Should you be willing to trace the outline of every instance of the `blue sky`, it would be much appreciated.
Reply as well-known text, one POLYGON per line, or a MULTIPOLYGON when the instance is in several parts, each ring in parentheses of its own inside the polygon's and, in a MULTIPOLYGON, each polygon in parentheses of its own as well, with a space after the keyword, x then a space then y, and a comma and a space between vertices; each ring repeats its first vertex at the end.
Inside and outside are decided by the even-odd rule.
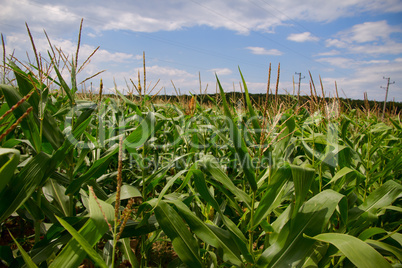
MULTIPOLYGON (((75 53, 80 21, 84 17, 84 21, 79 58, 80 65, 98 45, 100 48, 79 78, 83 80, 101 70, 107 71, 91 81, 96 92, 101 77, 105 86, 111 93, 116 85, 122 91, 133 90, 130 81, 128 90, 126 83, 130 79, 137 81, 138 70, 142 70, 142 52, 146 53, 147 85, 151 89, 160 78, 154 90, 174 94, 172 80, 181 93, 200 93, 199 74, 202 91, 216 92, 216 72, 226 91, 240 91, 238 66, 240 67, 252 93, 266 93, 268 69, 272 63, 271 89, 275 90, 278 63, 281 65, 279 93, 293 93, 293 79, 298 83, 297 71, 302 73, 301 93, 309 93, 309 70, 320 93, 319 76, 321 76, 326 96, 334 96, 335 80, 340 96, 361 99, 366 91, 369 99, 383 101, 387 82, 383 77, 391 77, 388 100, 402 101, 402 0, 377 0, 307 0, 303 1, 285 0, 230 0, 118 1, 80 1, 1 0, 0 21, 0 31, 5 37, 7 54, 13 53, 22 61, 27 62, 26 51, 31 51, 30 43, 25 26, 27 21, 38 49, 43 56, 50 49, 42 29, 47 32, 54 46, 59 47, 70 57, 75 53)), ((90 81, 85 85, 90 88, 90 81)))

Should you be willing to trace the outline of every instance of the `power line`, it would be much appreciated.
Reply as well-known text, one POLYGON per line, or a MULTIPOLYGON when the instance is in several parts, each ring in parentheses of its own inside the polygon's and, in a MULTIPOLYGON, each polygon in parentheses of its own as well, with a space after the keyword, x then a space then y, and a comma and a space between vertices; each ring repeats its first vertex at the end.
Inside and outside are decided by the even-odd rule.
POLYGON ((301 80, 302 79, 306 78, 304 77, 306 76, 301 77, 301 72, 299 73, 295 72, 295 74, 299 75, 298 89, 297 98, 297 102, 299 103, 300 90, 301 80))
MULTIPOLYGON (((296 24, 297 24, 302 28, 310 32, 312 32, 311 30, 305 27, 305 26, 294 20, 290 17, 285 14, 285 13, 280 10, 269 4, 266 1, 262 0, 258 0, 260 1, 267 5, 271 8, 280 13, 290 21, 291 21, 296 24)), ((264 10, 268 13, 277 18, 281 21, 283 20, 275 14, 276 13, 271 12, 265 8, 261 6, 250 0, 247 0, 251 3, 252 3, 258 7, 264 10)), ((296 29, 296 27, 292 26, 291 27, 301 32, 300 30, 296 29)))
MULTIPOLYGON (((387 79, 387 85, 385 89, 386 89, 386 93, 385 98, 383 109, 383 115, 382 117, 384 120, 386 105, 388 95, 389 85, 392 84, 396 83, 393 81, 394 82, 390 83, 390 77, 386 78, 387 77, 383 77, 383 79, 387 79)), ((381 88, 385 88, 383 87, 381 86, 381 88)))
MULTIPOLYGON (((221 53, 206 49, 175 41, 165 38, 161 37, 153 36, 149 33, 143 32, 137 32, 130 30, 121 30, 130 35, 138 35, 145 38, 165 43, 176 47, 180 47, 189 50, 202 54, 216 57, 239 64, 241 63, 256 67, 266 67, 265 65, 252 62, 221 53)), ((84 22, 87 21, 95 23, 98 25, 102 25, 105 21, 92 17, 87 17, 89 16, 82 17, 76 14, 70 14, 78 19, 84 18, 84 22)), ((34 0, 30 0, 30 4, 34 6, 52 11, 51 6, 45 6, 38 2, 34 0)), ((108 50, 116 52, 122 52, 111 48, 107 48, 108 50)), ((8 25, 17 28, 19 28, 13 25, 8 25)))
MULTIPOLYGON (((197 52, 198 53, 218 57, 222 59, 239 63, 243 63, 254 66, 262 66, 262 64, 250 63, 252 62, 241 60, 241 59, 224 54, 205 49, 179 42, 170 40, 165 38, 152 36, 143 32, 137 32, 126 30, 131 34, 136 34, 149 39, 153 39, 161 42, 169 44, 173 46, 180 47, 197 52)), ((229 17, 212 9, 207 6, 200 3, 195 0, 190 0, 195 4, 218 16, 239 26, 244 29, 272 42, 289 51, 317 64, 327 68, 330 66, 323 63, 315 60, 310 56, 308 56, 283 44, 256 31, 254 31, 248 27, 229 17)), ((290 20, 296 23, 305 29, 311 32, 311 31, 299 23, 293 20, 283 12, 273 7, 264 1, 260 0, 285 16, 290 20)), ((94 22, 99 25, 105 23, 102 20, 91 17, 85 17, 85 21, 86 20, 94 22)), ((50 7, 42 5, 34 0, 31 0, 31 4, 47 9, 52 10, 50 7)), ((267 10, 267 9, 253 2, 249 2, 263 9, 270 14, 273 14, 267 10)), ((343 75, 349 75, 337 69, 336 72, 343 75)), ((71 15, 81 19, 79 15, 73 14, 71 15)), ((112 51, 116 51, 117 50, 109 49, 112 51)))
MULTIPOLYGON (((258 0, 260 1, 267 5, 271 8, 275 10, 280 13, 290 21, 298 25, 305 30, 313 34, 313 36, 319 37, 319 35, 314 32, 295 20, 290 17, 280 10, 269 4, 266 1, 262 0, 258 0)), ((275 14, 264 7, 261 6, 257 4, 251 0, 248 0, 248 1, 261 9, 265 10, 266 12, 275 17, 281 21, 283 20, 275 14)), ((321 47, 326 48, 326 46, 322 44, 321 39, 320 37, 318 42, 317 42, 321 47)), ((294 28, 296 30, 301 33, 304 33, 299 29, 297 29, 294 25, 290 25, 290 27, 294 28)))

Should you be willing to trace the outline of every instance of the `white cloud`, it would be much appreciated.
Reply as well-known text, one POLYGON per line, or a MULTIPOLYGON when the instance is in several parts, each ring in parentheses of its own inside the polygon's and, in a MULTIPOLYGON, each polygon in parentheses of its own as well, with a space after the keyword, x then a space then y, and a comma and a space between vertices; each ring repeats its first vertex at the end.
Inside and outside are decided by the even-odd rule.
POLYGON ((332 56, 339 55, 340 53, 340 51, 336 50, 332 50, 330 51, 316 54, 315 56, 332 56))
POLYGON ((385 64, 389 63, 389 60, 369 60, 371 61, 367 61, 361 62, 364 64, 385 64))
POLYGON ((325 58, 320 58, 316 60, 319 62, 324 62, 336 67, 344 69, 351 69, 356 67, 357 65, 357 64, 353 59, 341 57, 327 57, 325 58))
MULTIPOLYGON (((113 62, 118 63, 128 62, 134 60, 138 60, 142 59, 142 55, 135 55, 126 53, 109 51, 105 49, 99 48, 92 58, 92 61, 98 63, 106 62, 113 63, 113 62)), ((9 54, 15 49, 17 53, 17 59, 19 54, 25 54, 25 51, 32 51, 30 42, 27 34, 14 34, 6 37, 6 41, 7 45, 6 48, 9 54)), ((71 40, 63 39, 59 38, 53 39, 50 36, 50 41, 53 47, 53 48, 57 48, 62 50, 65 55, 70 57, 76 53, 77 49, 77 44, 72 42, 71 40)), ((41 37, 34 37, 34 41, 37 51, 43 55, 47 55, 47 51, 51 50, 47 39, 43 36, 41 37)), ((85 44, 81 44, 79 51, 79 61, 83 62, 87 58, 93 53, 96 47, 89 45, 85 44)))
POLYGON ((383 54, 396 55, 402 53, 402 43, 397 43, 393 41, 389 41, 382 44, 375 44, 359 45, 351 46, 349 47, 349 51, 353 53, 366 54, 371 54, 378 55, 383 54))
MULTIPOLYGON (((48 31, 61 33, 65 31, 70 32, 75 31, 79 24, 80 19, 84 18, 85 26, 99 31, 106 30, 127 30, 137 32, 171 31, 196 26, 204 25, 214 28, 224 28, 240 33, 246 34, 251 31, 272 32, 276 26, 283 25, 290 20, 301 20, 325 22, 370 11, 377 12, 402 12, 402 2, 398 0, 387 0, 383 1, 371 0, 348 0, 326 1, 307 0, 296 4, 291 0, 280 0, 253 2, 238 0, 206 0, 201 2, 181 0, 171 1, 138 1, 134 4, 128 0, 119 1, 118 5, 113 2, 102 0, 98 1, 92 0, 84 1, 59 1, 55 2, 48 0, 40 1, 23 0, 19 1, 9 0, 3 0, 0 15, 1 21, 6 21, 9 26, 24 28, 17 25, 23 21, 27 21, 35 31, 41 31, 45 24, 48 31)), ((368 38, 364 32, 366 28, 361 29, 355 29, 363 34, 355 38, 368 38)))
POLYGON ((232 74, 232 71, 228 68, 213 68, 215 69, 210 69, 209 71, 215 74, 215 73, 219 76, 223 75, 227 75, 232 74))
POLYGON ((98 36, 96 34, 92 33, 88 33, 87 35, 92 38, 96 38, 98 36))
POLYGON ((296 42, 301 42, 314 41, 318 41, 319 39, 318 37, 314 36, 309 32, 303 32, 305 33, 295 34, 291 34, 287 37, 287 41, 288 40, 296 42))
MULTIPOLYGON (((396 78, 396 83, 400 82, 399 75, 402 71, 402 65, 397 59, 388 62, 384 60, 375 61, 375 60, 365 62, 353 62, 355 65, 353 72, 349 76, 337 77, 338 78, 329 77, 323 78, 324 86, 327 92, 332 92, 332 96, 334 96, 334 81, 336 81, 338 86, 339 95, 345 98, 344 93, 348 98, 359 99, 363 99, 363 92, 368 92, 368 98, 372 100, 383 101, 385 96, 385 91, 381 90, 381 86, 387 85, 383 78, 384 77, 391 77, 392 80, 396 78)), ((388 100, 395 98, 400 101, 401 99, 396 87, 394 88, 390 88, 388 100)))
POLYGON ((338 35, 343 41, 361 43, 376 41, 384 40, 388 39, 391 33, 398 32, 402 32, 401 28, 391 26, 384 20, 380 21, 374 22, 363 22, 365 23, 355 25, 351 28, 345 31, 338 33, 338 35))
POLYGON ((326 40, 326 46, 329 47, 333 47, 331 46, 338 48, 345 48, 349 45, 347 43, 338 39, 331 39, 331 38, 326 40))
MULTIPOLYGON (((385 65, 391 62, 388 60, 376 60, 360 61, 354 60, 350 58, 338 57, 328 57, 324 58, 320 58, 316 61, 329 63, 330 65, 345 69, 349 69, 359 67, 359 68, 363 66, 364 65, 385 65)), ((395 62, 398 62, 396 58, 395 62)))
MULTIPOLYGON (((175 77, 182 77, 193 78, 196 76, 192 74, 191 74, 184 70, 174 68, 170 67, 167 67, 155 65, 153 66, 146 67, 147 76, 148 75, 152 75, 158 77, 158 76, 175 77)), ((142 68, 137 69, 141 71, 142 71, 142 68)))
POLYGON ((268 55, 279 56, 283 54, 282 52, 276 49, 266 49, 262 47, 246 47, 246 49, 250 50, 252 54, 261 55, 268 55))
POLYGON ((402 29, 398 27, 389 25, 386 21, 371 22, 367 22, 355 25, 348 29, 340 32, 335 35, 335 38, 326 39, 326 47, 335 47, 339 49, 345 49, 348 53, 367 54, 377 55, 386 54, 394 55, 402 53, 402 43, 398 43, 392 40, 390 36, 395 33, 402 33, 402 29))
MULTIPOLYGON (((30 43, 26 33, 24 22, 28 22, 39 51, 44 54, 48 48, 47 40, 43 37, 43 27, 47 31, 54 45, 61 46, 68 55, 75 53, 77 34, 80 20, 84 17, 84 30, 80 58, 81 63, 96 47, 86 44, 86 38, 94 38, 107 34, 103 31, 148 32, 186 30, 192 27, 206 27, 216 29, 225 29, 241 34, 247 34, 251 31, 262 33, 274 33, 277 26, 287 26, 294 22, 330 22, 341 18, 372 14, 396 13, 402 11, 402 0, 330 0, 326 1, 308 0, 295 4, 294 0, 251 1, 237 0, 222 0, 188 1, 184 0, 164 1, 137 1, 121 0, 118 5, 106 0, 69 1, 33 0, 1 0, 0 19, 1 30, 6 39, 8 53, 14 51, 24 53, 20 58, 25 58, 25 51, 31 51, 30 43)), ((362 73, 365 69, 368 75, 376 75, 373 69, 367 69, 376 66, 380 83, 383 77, 378 73, 380 69, 390 72, 386 76, 401 76, 393 70, 400 70, 402 46, 393 36, 402 32, 400 26, 393 26, 384 21, 374 21, 355 25, 332 36, 325 41, 329 51, 316 54, 318 61, 345 69, 356 69, 356 76, 352 77, 350 85, 346 77, 338 83, 346 89, 353 88, 361 91, 364 86, 372 87, 371 83, 366 83, 362 73), (380 55, 393 55, 399 57, 386 63, 380 55), (359 53, 359 61, 353 60, 353 56, 347 57, 354 53, 359 53)), ((101 47, 88 67, 91 72, 103 69, 113 69, 113 73, 109 72, 104 74, 110 81, 115 77, 117 82, 124 77, 133 76, 134 72, 129 72, 124 70, 133 70, 133 61, 136 66, 141 66, 140 56, 128 52, 122 53, 109 48, 101 47)), ((161 83, 164 87, 170 85, 170 79, 174 80, 176 86, 191 90, 198 87, 198 75, 194 75, 185 70, 166 66, 151 65, 146 67, 151 80, 161 78, 161 83)), ((246 48, 252 53, 259 55, 284 55, 280 50, 254 46, 246 48)), ((289 35, 288 39, 296 42, 317 40, 315 36, 306 30, 306 33, 289 35)), ((214 79, 209 78, 210 90, 215 91, 214 79)), ((224 68, 219 71, 227 74, 229 69, 224 68)))

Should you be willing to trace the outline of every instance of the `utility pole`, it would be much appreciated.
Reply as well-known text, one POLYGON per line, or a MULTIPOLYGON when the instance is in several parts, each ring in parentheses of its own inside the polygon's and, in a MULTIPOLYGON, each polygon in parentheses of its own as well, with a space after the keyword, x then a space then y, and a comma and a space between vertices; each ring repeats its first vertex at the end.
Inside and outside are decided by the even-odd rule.
POLYGON ((299 105, 299 101, 300 91, 301 79, 302 79, 306 78, 304 77, 305 76, 301 77, 301 73, 299 73, 295 72, 295 74, 299 75, 299 79, 298 88, 297 101, 299 105))
MULTIPOLYGON (((396 82, 392 81, 394 82, 390 83, 390 77, 386 78, 387 77, 383 77, 383 79, 387 79, 387 85, 385 89, 386 89, 385 102, 384 100, 383 110, 383 114, 382 118, 384 119, 386 106, 387 99, 389 87, 390 84, 393 84, 396 82)), ((381 86, 381 88, 385 88, 383 87, 381 86)))

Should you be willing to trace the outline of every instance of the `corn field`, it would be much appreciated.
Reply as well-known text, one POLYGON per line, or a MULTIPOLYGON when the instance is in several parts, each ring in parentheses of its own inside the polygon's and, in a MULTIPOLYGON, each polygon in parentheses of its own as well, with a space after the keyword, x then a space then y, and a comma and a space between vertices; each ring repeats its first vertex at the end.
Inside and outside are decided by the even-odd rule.
POLYGON ((53 48, 51 41, 46 63, 33 47, 37 63, 28 65, 12 57, 3 63, 4 77, 1 85, 0 130, 0 181, 1 265, 11 267, 354 267, 402 267, 402 204, 402 126, 400 114, 380 117, 368 109, 351 109, 337 98, 327 101, 313 94, 307 103, 301 103, 290 95, 288 102, 280 102, 273 96, 259 106, 250 98, 245 80, 239 71, 245 99, 241 104, 225 93, 218 79, 219 98, 211 98, 212 105, 201 105, 199 100, 207 95, 193 96, 190 101, 154 101, 144 85, 133 83, 141 98, 136 100, 117 91, 115 95, 102 95, 102 85, 98 94, 85 94, 78 91, 77 75, 87 63, 89 59, 78 65, 79 43, 75 55, 68 56, 53 48), (62 75, 68 69, 68 78, 62 75))

